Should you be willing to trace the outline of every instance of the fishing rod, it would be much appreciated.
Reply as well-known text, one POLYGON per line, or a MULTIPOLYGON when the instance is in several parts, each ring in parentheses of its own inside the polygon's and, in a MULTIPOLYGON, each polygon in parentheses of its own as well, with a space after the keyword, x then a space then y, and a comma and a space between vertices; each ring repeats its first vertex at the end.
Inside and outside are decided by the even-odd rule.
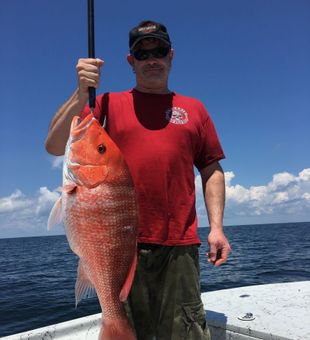
MULTIPOLYGON (((88 57, 91 58, 95 58, 95 49, 94 28, 94 0, 88 0, 88 57)), ((96 105, 96 90, 93 86, 88 88, 89 96, 89 106, 91 110, 92 114, 93 113, 96 105)))

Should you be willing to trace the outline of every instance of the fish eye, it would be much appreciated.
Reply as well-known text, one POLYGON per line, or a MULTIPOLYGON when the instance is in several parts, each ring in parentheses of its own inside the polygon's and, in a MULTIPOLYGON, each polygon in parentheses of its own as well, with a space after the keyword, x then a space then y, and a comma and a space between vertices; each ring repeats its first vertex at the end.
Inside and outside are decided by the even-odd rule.
POLYGON ((97 147, 98 152, 101 154, 103 154, 106 150, 106 149, 105 145, 101 144, 97 147))

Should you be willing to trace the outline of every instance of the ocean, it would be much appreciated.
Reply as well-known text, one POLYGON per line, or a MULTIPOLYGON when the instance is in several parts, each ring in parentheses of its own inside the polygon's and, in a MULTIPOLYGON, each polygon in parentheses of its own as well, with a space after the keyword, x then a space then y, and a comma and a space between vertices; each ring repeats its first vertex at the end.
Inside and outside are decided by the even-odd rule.
MULTIPOLYGON (((74 288, 76 276, 77 258, 70 249, 65 236, 50 236, 46 237, 37 237, 0 239, 0 337, 100 312, 100 308, 97 299, 93 298, 82 301, 76 310, 75 305, 74 288)), ((199 229, 200 238, 203 243, 200 248, 201 286, 202 292, 250 285, 310 280, 310 222, 305 223, 268 224, 260 225, 234 226, 225 227, 225 232, 230 241, 232 248, 232 252, 227 263, 219 267, 214 267, 208 263, 205 254, 208 249, 206 241, 209 229, 204 227, 199 229)))

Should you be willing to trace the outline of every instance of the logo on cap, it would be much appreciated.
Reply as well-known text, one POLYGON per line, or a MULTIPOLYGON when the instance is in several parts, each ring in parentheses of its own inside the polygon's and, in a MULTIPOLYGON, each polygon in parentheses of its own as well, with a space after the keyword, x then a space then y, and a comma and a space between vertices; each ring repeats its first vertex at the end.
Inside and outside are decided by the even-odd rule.
POLYGON ((169 108, 165 113, 167 121, 168 121, 171 123, 179 125, 186 124, 188 121, 188 114, 183 108, 177 107, 172 107, 174 108, 169 108))
POLYGON ((147 26, 139 27, 138 30, 139 33, 145 34, 153 32, 157 30, 157 26, 155 25, 151 25, 147 26))

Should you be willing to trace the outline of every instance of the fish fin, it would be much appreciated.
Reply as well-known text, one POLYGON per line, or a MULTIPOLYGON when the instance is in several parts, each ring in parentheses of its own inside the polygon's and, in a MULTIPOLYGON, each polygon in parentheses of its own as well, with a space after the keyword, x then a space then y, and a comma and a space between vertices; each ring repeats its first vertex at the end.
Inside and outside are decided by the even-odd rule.
POLYGON ((87 275, 86 267, 85 263, 80 260, 78 265, 77 274, 77 278, 75 286, 75 292, 76 308, 78 304, 83 298, 85 298, 96 297, 96 292, 94 287, 90 279, 88 273, 87 275))
POLYGON ((128 319, 126 318, 118 318, 116 319, 103 321, 99 337, 99 340, 132 340, 136 340, 133 330, 128 319))
POLYGON ((70 194, 74 192, 77 187, 77 185, 73 183, 72 184, 68 184, 63 187, 62 190, 63 191, 67 193, 68 194, 70 194))
POLYGON ((126 301, 130 291, 133 281, 137 264, 137 253, 135 250, 135 254, 130 268, 126 279, 121 291, 119 297, 122 302, 126 301))
POLYGON ((55 203, 50 213, 47 224, 47 229, 50 230, 54 225, 59 224, 61 223, 63 218, 62 213, 62 197, 60 196, 55 203))

